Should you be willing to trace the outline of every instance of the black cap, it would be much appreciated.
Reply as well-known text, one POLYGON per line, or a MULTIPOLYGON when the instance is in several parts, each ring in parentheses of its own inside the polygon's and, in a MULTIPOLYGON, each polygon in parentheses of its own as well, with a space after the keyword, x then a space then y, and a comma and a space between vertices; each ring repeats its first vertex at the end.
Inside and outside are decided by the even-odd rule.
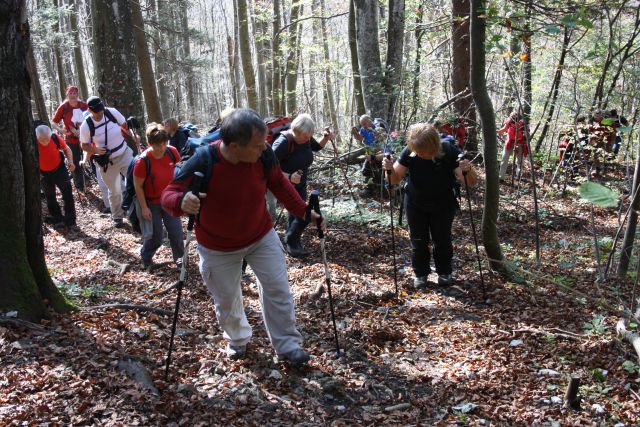
POLYGON ((104 105, 99 97, 95 96, 92 96, 88 98, 87 103, 88 107, 91 111, 96 113, 104 110, 104 105))

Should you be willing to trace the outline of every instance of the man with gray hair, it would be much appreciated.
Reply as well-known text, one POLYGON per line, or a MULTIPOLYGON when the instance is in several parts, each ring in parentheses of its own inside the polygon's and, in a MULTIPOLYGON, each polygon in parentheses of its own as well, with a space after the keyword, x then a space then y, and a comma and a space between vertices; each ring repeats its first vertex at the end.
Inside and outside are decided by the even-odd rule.
POLYGON ((39 161, 39 166, 42 178, 41 182, 45 196, 50 217, 44 220, 52 223, 56 229, 67 227, 76 229, 76 214, 69 172, 75 169, 72 152, 63 139, 57 135, 53 134, 49 126, 43 124, 36 127, 35 132, 38 143, 39 161), (56 187, 61 191, 64 204, 64 218, 56 197, 56 187), (65 162, 65 156, 67 161, 69 170, 65 162))
MULTIPOLYGON (((322 138, 319 142, 313 138, 315 127, 314 121, 309 114, 301 114, 293 120, 290 130, 282 132, 280 136, 273 142, 273 149, 282 169, 282 173, 287 180, 292 183, 295 189, 304 201, 307 196, 307 184, 308 170, 314 159, 313 152, 321 151, 333 136, 329 129, 325 130, 322 138)), ((306 225, 305 220, 290 213, 288 221, 288 227, 284 238, 286 250, 291 257, 300 258, 308 256, 309 252, 304 249, 301 242, 301 235, 306 225)))

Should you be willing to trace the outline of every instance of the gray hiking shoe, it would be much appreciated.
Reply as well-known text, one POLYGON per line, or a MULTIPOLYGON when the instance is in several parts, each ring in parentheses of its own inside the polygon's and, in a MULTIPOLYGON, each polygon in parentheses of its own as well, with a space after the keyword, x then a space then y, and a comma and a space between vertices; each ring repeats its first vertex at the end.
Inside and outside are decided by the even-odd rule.
POLYGON ((450 274, 439 274, 438 277, 438 284, 444 286, 448 286, 453 284, 454 282, 453 276, 450 274))
POLYGON ((427 286, 427 276, 422 276, 418 277, 415 277, 414 280, 414 287, 419 290, 425 289, 427 286))
POLYGON ((225 351, 228 358, 234 360, 239 360, 244 358, 246 354, 246 345, 237 346, 231 344, 227 344, 225 351))
POLYGON ((299 348, 284 354, 278 354, 278 361, 288 361, 291 365, 296 366, 301 366, 306 364, 310 359, 310 355, 301 349, 299 348))

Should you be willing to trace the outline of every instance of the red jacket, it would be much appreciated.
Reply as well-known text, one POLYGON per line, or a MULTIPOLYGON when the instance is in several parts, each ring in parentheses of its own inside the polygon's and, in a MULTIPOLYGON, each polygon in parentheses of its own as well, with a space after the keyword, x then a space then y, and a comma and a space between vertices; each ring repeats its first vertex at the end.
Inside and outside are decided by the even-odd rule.
POLYGON ((73 108, 66 99, 57 109, 52 119, 52 123, 59 123, 62 119, 65 129, 65 141, 68 143, 79 144, 79 137, 74 135, 71 131, 72 129, 78 131, 80 126, 77 122, 75 124, 73 120, 74 109, 80 109, 82 112, 87 111, 88 107, 86 103, 82 101, 78 101, 78 106, 73 108))
MULTIPOLYGON (((219 149, 221 141, 213 143, 218 151, 219 160, 213 166, 213 171, 206 190, 207 195, 201 202, 199 220, 195 227, 197 242, 208 249, 225 252, 235 251, 251 245, 263 237, 274 226, 267 209, 265 196, 267 187, 294 216, 305 217, 306 204, 298 194, 290 182, 283 176, 282 171, 277 163, 270 169, 268 187, 264 175, 263 162, 232 164, 223 157, 219 149)), ((183 181, 173 180, 164 190, 161 197, 161 203, 164 209, 173 216, 183 216, 181 205, 183 196, 191 180, 190 176, 183 181)), ((183 170, 191 167, 190 162, 197 162, 201 159, 196 155, 184 164, 183 170)), ((262 154, 275 157, 270 146, 266 146, 268 151, 262 154)))

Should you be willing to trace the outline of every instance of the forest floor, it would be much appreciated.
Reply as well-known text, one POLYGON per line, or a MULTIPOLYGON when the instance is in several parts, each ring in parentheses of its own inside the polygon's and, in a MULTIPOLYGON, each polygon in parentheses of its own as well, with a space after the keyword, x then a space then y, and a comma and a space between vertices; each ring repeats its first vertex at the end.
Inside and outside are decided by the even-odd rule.
MULTIPOLYGON (((212 304, 201 281, 194 246, 190 251, 187 285, 184 289, 169 381, 162 380, 176 292, 164 292, 178 280, 167 246, 162 247, 154 260, 163 264, 151 274, 144 271, 138 253, 142 240, 128 229, 113 229, 110 218, 100 214, 97 186, 76 200, 80 232, 58 232, 45 225, 46 260, 53 278, 80 310, 53 318, 39 327, 0 322, 0 425, 72 424, 77 425, 325 425, 638 425, 640 421, 640 364, 631 346, 615 337, 615 326, 624 306, 630 306, 632 279, 595 281, 596 273, 589 205, 580 203, 574 186, 562 197, 556 192, 539 191, 541 224, 541 266, 535 263, 535 228, 531 187, 501 184, 499 234, 505 256, 519 272, 520 280, 507 281, 484 269, 487 302, 483 298, 466 200, 454 223, 454 263, 456 286, 446 289, 433 284, 425 291, 411 290, 410 249, 406 225, 396 228, 399 298, 394 297, 393 263, 387 204, 373 201, 363 206, 363 218, 344 199, 332 204, 330 190, 322 205, 330 221, 326 243, 340 343, 346 354, 337 360, 326 291, 318 300, 310 296, 325 277, 315 229, 307 229, 304 244, 314 253, 305 261, 288 258, 291 287, 295 297, 298 325, 312 359, 307 368, 297 370, 276 361, 262 322, 256 280, 250 272, 242 283, 247 315, 255 331, 245 361, 229 361, 223 354, 224 344, 212 304), (563 397, 571 376, 581 377, 581 410, 563 409, 563 397), (172 313, 94 307, 114 303, 138 304, 172 313), (124 372, 126 366, 138 366, 149 373, 147 388, 124 372), (132 264, 123 275, 108 260, 132 264)), ((617 209, 595 209, 596 228, 605 257, 618 223, 617 209)), ((482 189, 473 193, 476 228, 480 229, 482 189)), ((611 170, 606 183, 620 188, 623 171, 611 170)))

